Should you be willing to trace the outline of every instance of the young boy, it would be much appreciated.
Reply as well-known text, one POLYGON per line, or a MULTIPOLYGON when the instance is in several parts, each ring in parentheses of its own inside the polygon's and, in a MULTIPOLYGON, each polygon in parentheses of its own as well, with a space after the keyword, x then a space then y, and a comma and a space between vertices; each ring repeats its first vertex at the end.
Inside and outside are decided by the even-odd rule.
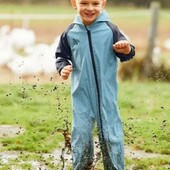
POLYGON ((122 61, 126 61, 132 58, 135 54, 134 46, 130 45, 130 44, 116 26, 110 23, 107 13, 104 10, 106 0, 71 0, 73 7, 77 10, 78 14, 73 22, 64 32, 61 37, 56 53, 56 67, 63 80, 67 80, 71 72, 72 74, 71 80, 72 82, 71 89, 73 108, 73 118, 72 141, 73 167, 74 170, 85 170, 89 168, 93 161, 94 152, 93 149, 93 137, 92 133, 95 121, 97 123, 99 140, 103 156, 104 170, 123 170, 124 168, 123 132, 121 120, 119 114, 117 100, 117 56, 122 61))

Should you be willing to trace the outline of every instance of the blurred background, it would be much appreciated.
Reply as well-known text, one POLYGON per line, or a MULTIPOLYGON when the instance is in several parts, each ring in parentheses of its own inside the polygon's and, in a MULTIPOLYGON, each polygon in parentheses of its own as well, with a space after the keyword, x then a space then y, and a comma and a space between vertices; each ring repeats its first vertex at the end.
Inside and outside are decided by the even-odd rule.
MULTIPOLYGON (((0 0, 0 79, 0 83, 17 82, 21 80, 28 81, 34 81, 36 76, 41 81, 45 81, 52 77, 57 80, 59 80, 54 65, 54 53, 59 40, 60 35, 63 31, 73 20, 76 13, 72 8, 69 0, 21 0, 11 1, 13 0, 0 0)), ((170 81, 170 9, 170 0, 160 0, 153 2, 150 0, 145 1, 139 0, 122 1, 114 0, 108 0, 106 8, 110 16, 112 22, 119 26, 119 27, 127 36, 132 44, 134 44, 136 48, 136 55, 135 59, 129 62, 121 64, 119 67, 119 80, 143 80, 147 79, 151 80, 170 81)))
MULTIPOLYGON (((77 12, 72 8, 69 0, 0 0, 0 169, 28 170, 47 169, 51 170, 58 169, 63 169, 67 163, 70 168, 71 160, 67 158, 69 155, 65 154, 65 132, 71 133, 72 112, 71 108, 70 87, 70 83, 61 81, 56 71, 54 54, 61 34, 65 29, 73 20, 77 12)), ((125 156, 126 170, 165 170, 170 169, 170 161, 169 157, 170 153, 170 108, 169 104, 170 94, 169 81, 170 83, 170 0, 159 0, 155 1, 147 0, 108 0, 106 8, 112 22, 118 26, 136 48, 136 55, 134 59, 124 63, 119 63, 118 67, 119 93, 118 92, 120 111, 124 127, 125 141, 125 156)), ((103 170, 102 161, 100 158, 95 170, 103 170)), ((97 131, 95 131, 95 146, 98 147, 97 136, 97 131)))

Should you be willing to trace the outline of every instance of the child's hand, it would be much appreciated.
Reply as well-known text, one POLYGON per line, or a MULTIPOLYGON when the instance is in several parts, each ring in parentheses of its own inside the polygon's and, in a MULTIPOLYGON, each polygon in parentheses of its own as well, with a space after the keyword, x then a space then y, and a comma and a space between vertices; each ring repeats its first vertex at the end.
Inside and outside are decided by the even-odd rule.
POLYGON ((72 65, 68 65, 64 67, 61 71, 61 76, 63 80, 67 80, 69 76, 72 71, 72 65))
POLYGON ((113 49, 118 53, 129 54, 131 50, 131 47, 129 42, 125 40, 120 40, 122 41, 119 41, 114 44, 113 45, 113 49))

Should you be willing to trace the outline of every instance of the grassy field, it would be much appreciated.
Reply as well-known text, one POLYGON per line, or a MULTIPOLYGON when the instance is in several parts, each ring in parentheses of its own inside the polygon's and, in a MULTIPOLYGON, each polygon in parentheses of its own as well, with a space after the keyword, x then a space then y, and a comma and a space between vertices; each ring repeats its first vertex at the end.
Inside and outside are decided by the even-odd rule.
POLYGON ((14 143, 14 139, 6 139, 1 142, 5 145, 5 149, 12 150, 17 150, 38 151, 47 152, 53 149, 58 146, 59 142, 56 140, 61 140, 60 132, 58 129, 64 128, 62 123, 64 123, 63 120, 67 118, 66 114, 68 109, 70 111, 69 99, 70 99, 68 90, 63 90, 67 87, 63 86, 59 86, 45 85, 40 86, 32 85, 7 85, 9 86, 3 85, 5 86, 1 86, 0 91, 1 95, 0 124, 19 124, 27 129, 26 133, 22 136, 17 137, 14 143), (62 90, 64 92, 62 95, 62 90), (66 103, 62 105, 61 103, 66 103), (56 136, 58 132, 58 136, 56 136))
MULTIPOLYGON (((71 122, 71 109, 70 88, 69 84, 48 84, 44 85, 28 84, 23 83, 16 85, 12 84, 0 86, 0 124, 17 125, 26 129, 25 134, 12 138, 0 138, 0 152, 9 150, 12 151, 16 151, 29 152, 30 154, 26 156, 28 160, 32 158, 39 159, 36 153, 47 153, 52 152, 55 148, 60 147, 65 143, 61 131, 66 128, 66 121, 71 122)), ((170 121, 169 123, 170 115, 170 110, 168 101, 170 97, 169 85, 168 83, 140 82, 120 82, 119 89, 119 104, 125 131, 125 145, 131 147, 135 150, 142 150, 149 153, 158 153, 164 155, 170 155, 170 121)), ((158 157, 160 158, 140 159, 136 160, 130 158, 126 158, 126 164, 129 165, 134 164, 138 168, 146 170, 152 167, 161 167, 170 163, 167 157, 158 157)), ((20 159, 26 159, 24 153, 20 159)))
MULTIPOLYGON (((25 129, 25 133, 12 138, 0 138, 0 152, 11 151, 18 151, 22 154, 17 158, 11 160, 8 164, 4 164, 0 156, 0 169, 5 170, 10 169, 12 165, 16 165, 15 169, 21 166, 25 170, 30 170, 31 166, 30 161, 34 159, 47 165, 50 170, 56 169, 56 165, 53 164, 52 158, 44 159, 41 154, 50 153, 64 145, 64 140, 62 132, 66 127, 67 121, 71 122, 71 106, 70 87, 68 83, 59 83, 55 84, 51 82, 41 85, 37 82, 28 84, 24 82, 20 84, 8 84, 0 85, 0 125, 16 125, 25 129)), ((169 104, 170 92, 169 83, 158 82, 120 82, 119 91, 119 104, 125 132, 125 145, 135 150, 141 150, 147 153, 151 153, 160 154, 160 157, 141 159, 134 159, 130 157, 126 157, 126 167, 134 167, 125 170, 167 170, 170 166, 170 159, 166 156, 170 156, 170 108, 169 104)), ((139 59, 145 55, 145 51, 148 39, 148 33, 150 22, 150 13, 149 9, 142 9, 119 7, 119 8, 107 6, 107 10, 113 22, 121 28, 130 38, 136 48, 136 58, 139 59)), ((54 41, 55 37, 62 33, 68 24, 72 22, 72 19, 60 19, 58 20, 29 20, 29 27, 35 31, 37 43, 46 43, 50 44, 54 41)), ((71 15, 76 13, 70 6, 26 5, 23 6, 19 5, 0 4, 0 14, 10 13, 13 14, 63 14, 71 15)), ((170 26, 169 22, 170 16, 169 10, 162 9, 160 13, 160 17, 156 44, 161 48, 162 55, 168 57, 170 52, 164 48, 164 42, 170 35, 170 26)), ((0 26, 7 24, 12 28, 17 27, 22 27, 22 20, 0 20, 0 26)), ((100 163, 97 170, 102 170, 100 163)))

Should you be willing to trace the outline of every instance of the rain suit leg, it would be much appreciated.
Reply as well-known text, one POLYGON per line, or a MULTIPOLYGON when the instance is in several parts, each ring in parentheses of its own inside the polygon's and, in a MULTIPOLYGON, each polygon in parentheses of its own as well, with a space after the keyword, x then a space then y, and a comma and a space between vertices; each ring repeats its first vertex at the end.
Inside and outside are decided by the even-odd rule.
POLYGON ((92 134, 95 121, 97 122, 98 129, 99 135, 99 139, 103 156, 104 168, 106 170, 123 170, 124 168, 124 161, 123 138, 123 132, 121 120, 119 116, 119 112, 118 111, 116 103, 113 108, 102 108, 101 110, 102 116, 100 119, 98 112, 98 108, 92 109, 86 112, 80 113, 73 111, 73 123, 72 140, 73 162, 73 170, 86 170, 86 169, 89 164, 89 163, 93 161, 94 152, 93 141, 93 134, 92 134))
POLYGON ((93 157, 94 153, 93 148, 93 140, 92 133, 94 124, 94 120, 93 116, 89 115, 92 113, 84 112, 86 113, 73 113, 74 118, 73 119, 73 125, 72 138, 72 142, 73 160, 73 169, 76 170, 85 170, 89 163, 93 161, 93 157))

